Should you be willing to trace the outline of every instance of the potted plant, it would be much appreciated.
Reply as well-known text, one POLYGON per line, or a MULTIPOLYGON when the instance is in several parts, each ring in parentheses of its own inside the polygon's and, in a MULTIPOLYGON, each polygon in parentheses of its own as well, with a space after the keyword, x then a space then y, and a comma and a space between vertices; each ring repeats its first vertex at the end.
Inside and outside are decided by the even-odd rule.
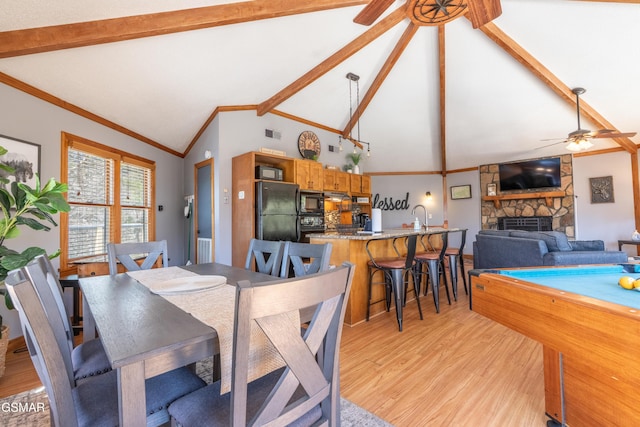
POLYGON ((347 158, 351 160, 351 161, 354 166, 353 172, 356 174, 360 173, 358 165, 361 159, 362 153, 348 153, 347 158))
MULTIPOLYGON (((29 247, 20 253, 5 246, 5 240, 19 237, 21 225, 36 230, 48 231, 57 224, 52 215, 61 212, 68 212, 70 208, 63 195, 67 190, 67 185, 57 182, 53 177, 41 188, 39 177, 35 175, 35 188, 32 188, 25 183, 16 181, 10 182, 8 176, 14 175, 14 169, 6 164, 0 158, 0 210, 2 214, 0 218, 0 282, 4 281, 9 271, 26 265, 37 256, 46 253, 44 249, 37 247, 29 247)), ((6 351, 6 344, 2 350, 2 340, 8 340, 9 331, 7 326, 2 324, 2 319, 0 315, 0 377, 4 372, 4 359, 6 351)), ((4 294, 6 307, 13 310, 13 305, 5 288, 0 288, 0 294, 4 294)), ((6 154, 7 150, 0 146, 0 156, 6 154)), ((60 250, 49 256, 51 258, 59 256, 60 250)))

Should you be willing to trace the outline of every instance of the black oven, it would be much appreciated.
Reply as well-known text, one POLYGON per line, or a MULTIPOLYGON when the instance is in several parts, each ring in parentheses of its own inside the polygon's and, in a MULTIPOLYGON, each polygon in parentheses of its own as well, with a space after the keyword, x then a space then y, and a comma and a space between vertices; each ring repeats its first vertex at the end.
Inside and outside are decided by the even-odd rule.
POLYGON ((324 233, 325 229, 324 214, 306 214, 302 213, 300 217, 300 231, 301 233, 300 242, 304 243, 308 243, 311 241, 307 235, 317 233, 324 233))
POLYGON ((300 211, 302 216, 306 214, 320 214, 324 215, 324 198, 323 194, 319 193, 308 193, 300 192, 300 211))

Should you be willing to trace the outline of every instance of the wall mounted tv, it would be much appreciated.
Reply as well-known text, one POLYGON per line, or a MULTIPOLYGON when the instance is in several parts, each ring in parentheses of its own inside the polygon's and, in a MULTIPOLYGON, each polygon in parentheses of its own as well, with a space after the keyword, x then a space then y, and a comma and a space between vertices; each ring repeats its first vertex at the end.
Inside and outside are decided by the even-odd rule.
POLYGON ((508 163, 499 164, 500 191, 517 190, 522 190, 546 188, 561 187, 560 157, 554 158, 547 158, 508 163))

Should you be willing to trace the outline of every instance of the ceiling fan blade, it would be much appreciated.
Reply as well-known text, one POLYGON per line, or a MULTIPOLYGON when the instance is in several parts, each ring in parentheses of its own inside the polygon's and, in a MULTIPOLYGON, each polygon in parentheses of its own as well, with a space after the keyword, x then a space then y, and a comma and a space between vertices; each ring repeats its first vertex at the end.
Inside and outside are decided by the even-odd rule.
POLYGON ((544 142, 549 141, 555 141, 566 142, 569 140, 565 137, 561 138, 557 138, 541 139, 540 141, 544 142))
POLYGON ((383 12, 395 1, 393 0, 373 0, 368 4, 367 4, 359 14, 352 20, 356 23, 364 25, 370 25, 378 19, 383 12))
POLYGON ((477 29, 501 15, 502 12, 501 7, 500 0, 468 0, 469 18, 474 29, 477 29))
POLYGON ((592 136, 592 138, 613 138, 632 137, 636 135, 636 132, 628 132, 622 133, 611 130, 606 129, 604 130, 596 131, 592 136))

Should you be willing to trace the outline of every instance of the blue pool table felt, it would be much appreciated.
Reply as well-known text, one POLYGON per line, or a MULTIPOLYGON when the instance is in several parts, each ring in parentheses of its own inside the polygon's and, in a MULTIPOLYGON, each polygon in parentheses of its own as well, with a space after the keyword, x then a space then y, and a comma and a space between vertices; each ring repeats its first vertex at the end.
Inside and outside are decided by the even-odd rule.
POLYGON ((635 279, 640 278, 640 265, 630 264, 623 265, 587 266, 560 268, 554 268, 511 270, 498 270, 499 274, 534 283, 556 289, 581 295, 633 308, 640 309, 640 291, 624 289, 618 285, 619 279, 624 276, 629 276, 635 279))

